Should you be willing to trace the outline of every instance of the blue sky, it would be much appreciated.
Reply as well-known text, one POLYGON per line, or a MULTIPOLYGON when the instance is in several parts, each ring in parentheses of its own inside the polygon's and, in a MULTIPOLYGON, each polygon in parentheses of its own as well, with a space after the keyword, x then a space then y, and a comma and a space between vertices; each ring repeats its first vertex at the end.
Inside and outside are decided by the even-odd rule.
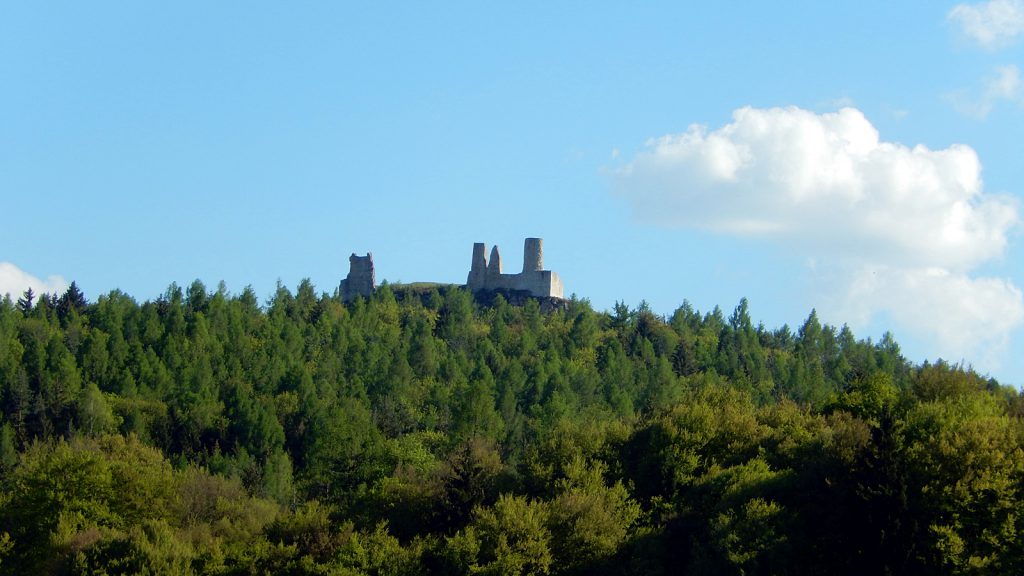
POLYGON ((75 279, 91 300, 117 287, 143 301, 198 277, 213 289, 222 279, 234 293, 249 285, 268 298, 278 280, 293 288, 305 276, 327 292, 346 274, 348 253, 373 251, 379 280, 465 282, 475 241, 500 245, 507 269, 519 266, 524 236, 545 237, 546 266, 559 272, 568 289, 604 310, 619 300, 669 314, 686 298, 702 311, 720 306, 728 313, 745 295, 755 317, 770 327, 800 324, 813 307, 828 321, 874 339, 891 329, 910 359, 962 359, 1008 383, 1024 384, 1023 249, 1018 212, 1024 184, 1020 137, 1024 132, 1024 0, 986 2, 730 3, 696 6, 679 3, 400 3, 373 5, 179 2, 162 8, 132 3, 5 3, 0 13, 0 292, 61 289, 75 279))

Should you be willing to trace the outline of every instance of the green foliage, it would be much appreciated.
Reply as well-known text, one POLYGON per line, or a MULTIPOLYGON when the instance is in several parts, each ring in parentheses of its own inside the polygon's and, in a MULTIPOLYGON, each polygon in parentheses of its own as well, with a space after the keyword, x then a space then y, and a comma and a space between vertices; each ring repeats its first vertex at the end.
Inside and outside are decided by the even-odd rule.
POLYGON ((13 428, 10 423, 4 422, 0 428, 0 480, 4 477, 14 468, 18 461, 18 454, 15 442, 15 433, 13 428))
POLYGON ((868 376, 854 380, 846 391, 840 394, 838 399, 834 404, 835 408, 847 411, 856 416, 877 425, 887 412, 894 408, 899 398, 899 391, 893 383, 890 374, 877 372, 868 376))
POLYGON ((548 513, 543 503, 534 502, 520 496, 502 495, 491 508, 478 508, 470 525, 450 539, 448 545, 453 549, 471 574, 502 575, 542 575, 550 573, 552 562, 550 547, 551 536, 547 527, 548 513))
POLYGON ((146 519, 166 519, 172 515, 177 498, 173 473, 170 466, 156 450, 145 446, 132 438, 106 436, 94 440, 76 439, 69 442, 35 443, 22 455, 21 462, 7 480, 8 498, 2 509, 2 523, 18 544, 16 550, 29 564, 45 559, 47 553, 58 551, 80 539, 80 534, 105 528, 124 530, 146 519))
POLYGON ((351 570, 356 574, 366 574, 372 576, 412 576, 420 572, 416 547, 403 548, 396 538, 389 534, 385 523, 380 523, 372 531, 360 532, 353 532, 340 548, 338 555, 338 565, 351 570))
POLYGON ((78 420, 80 430, 85 434, 90 436, 108 433, 116 431, 120 423, 120 419, 115 415, 106 399, 96 384, 90 383, 81 394, 78 401, 78 420))
POLYGON ((907 364, 889 333, 878 343, 857 340, 849 329, 823 325, 813 311, 796 331, 755 326, 745 299, 727 316, 718 308, 702 314, 686 302, 666 320, 643 303, 599 313, 577 298, 550 312, 533 299, 518 308, 499 295, 486 307, 462 289, 383 287, 371 297, 347 304, 316 291, 307 279, 292 292, 281 284, 264 308, 250 288, 232 296, 222 284, 212 293, 199 280, 141 304, 117 290, 90 302, 75 284, 62 297, 27 294, 0 302, 0 567, 3 573, 120 574, 553 574, 1024 573, 1024 407, 1024 395, 957 364, 907 364))
POLYGON ((13 543, 8 533, 4 532, 0 534, 0 568, 3 568, 5 563, 5 559, 13 547, 13 543))
POLYGON ((69 561, 71 574, 80 575, 148 574, 169 576, 194 573, 192 566, 195 559, 195 550, 186 542, 177 537, 173 529, 165 522, 157 520, 147 520, 138 525, 131 526, 126 532, 96 529, 79 535, 70 548, 77 551, 69 561))
POLYGON ((570 567, 584 573, 608 562, 627 540, 641 514, 640 506, 633 501, 626 487, 619 480, 609 487, 605 480, 606 466, 599 461, 588 463, 578 456, 565 467, 566 477, 557 482, 558 495, 550 502, 548 526, 552 534, 552 552, 557 566, 570 567))

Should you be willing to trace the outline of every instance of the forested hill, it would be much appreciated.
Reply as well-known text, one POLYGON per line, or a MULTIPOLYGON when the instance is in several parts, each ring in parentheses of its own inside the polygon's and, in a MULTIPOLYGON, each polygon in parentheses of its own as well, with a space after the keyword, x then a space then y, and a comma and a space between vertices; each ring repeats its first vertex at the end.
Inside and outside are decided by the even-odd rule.
POLYGON ((500 297, 482 307, 460 288, 400 294, 385 285, 372 298, 345 305, 303 281, 294 293, 282 286, 265 306, 252 292, 211 292, 199 282, 141 304, 118 290, 89 302, 74 284, 64 296, 5 299, 0 306, 0 574, 781 574, 1024 574, 1024 399, 1018 391, 948 363, 910 365, 889 336, 876 344, 820 322, 813 312, 796 331, 755 326, 744 300, 730 314, 698 312, 685 303, 667 318, 643 306, 596 313, 586 300, 571 299, 565 308, 543 313, 535 300, 515 308, 500 297))

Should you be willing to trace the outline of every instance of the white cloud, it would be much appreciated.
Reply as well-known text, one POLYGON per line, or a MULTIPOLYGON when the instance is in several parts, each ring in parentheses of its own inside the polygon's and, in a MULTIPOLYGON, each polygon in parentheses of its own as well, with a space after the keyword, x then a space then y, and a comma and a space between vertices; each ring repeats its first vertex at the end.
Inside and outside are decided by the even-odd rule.
POLYGON ((992 98, 1011 100, 1015 100, 1021 97, 1021 83, 1020 72, 1017 66, 1013 65, 1009 65, 997 68, 997 76, 989 81, 986 88, 986 94, 992 98))
POLYGON ((995 49, 1009 45, 1024 34, 1024 0, 992 0, 979 4, 960 4, 954 7, 947 16, 949 20, 958 24, 966 36, 984 48, 995 49))
POLYGON ((995 106, 1002 101, 1023 103, 1024 99, 1019 68, 1014 65, 996 67, 996 75, 986 80, 980 96, 973 97, 963 91, 950 94, 948 98, 955 108, 965 115, 980 119, 985 119, 995 106))
POLYGON ((12 299, 17 300, 30 287, 36 295, 45 293, 50 294, 63 294, 67 289, 68 283, 62 276, 52 275, 43 280, 25 272, 12 263, 6 262, 0 262, 0 300, 6 294, 10 295, 12 299))
POLYGON ((613 174, 613 188, 631 201, 638 217, 657 224, 707 228, 715 231, 798 240, 810 239, 831 244, 830 251, 858 255, 866 252, 882 256, 887 264, 936 266, 964 270, 1001 254, 1007 242, 1006 232, 1018 221, 1016 206, 1009 198, 982 194, 981 165, 974 150, 961 144, 938 150, 880 141, 877 131, 858 109, 846 108, 834 113, 818 114, 794 107, 767 109, 742 108, 733 113, 733 122, 714 131, 694 125, 685 132, 648 141, 646 149, 613 174))
POLYGON ((1005 280, 969 277, 970 270, 1003 254, 1009 232, 1019 221, 1016 204, 1011 198, 984 193, 979 159, 972 148, 960 144, 937 150, 883 141, 872 124, 855 108, 820 115, 800 108, 747 109, 735 110, 732 122, 715 130, 693 125, 684 133, 653 139, 632 160, 612 172, 613 191, 629 200, 639 220, 663 225, 701 228, 731 234, 768 238, 802 250, 802 255, 839 273, 844 292, 833 306, 862 325, 884 310, 898 323, 921 336, 933 338, 944 355, 973 357, 987 345, 1004 342, 1010 331, 1024 323, 1024 307, 1020 290, 1005 280))
POLYGON ((1010 333, 1024 322, 1024 297, 1020 289, 1007 280, 994 278, 974 278, 940 268, 902 269, 883 266, 865 265, 851 273, 846 291, 841 293, 842 300, 833 303, 834 313, 861 325, 866 325, 874 314, 884 310, 898 324, 934 331, 930 354, 952 361, 968 360, 992 367, 997 366, 1007 350, 1010 333))

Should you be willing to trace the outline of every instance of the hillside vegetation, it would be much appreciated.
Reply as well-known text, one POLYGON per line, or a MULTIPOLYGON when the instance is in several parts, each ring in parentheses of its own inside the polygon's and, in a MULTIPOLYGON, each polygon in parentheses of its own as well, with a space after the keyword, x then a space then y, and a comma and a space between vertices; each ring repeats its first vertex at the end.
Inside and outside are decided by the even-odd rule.
POLYGON ((284 286, 263 306, 252 292, 210 291, 198 281, 184 290, 173 284, 160 299, 140 303, 118 290, 89 302, 74 284, 62 297, 24 297, 0 305, 0 573, 11 574, 887 574, 1024 574, 1024 397, 957 364, 909 365, 889 335, 878 342, 857 340, 849 329, 822 325, 813 312, 797 330, 756 327, 744 300, 730 313, 700 313, 685 303, 669 317, 620 304, 607 314, 574 297, 565 308, 544 314, 535 300, 514 308, 500 297, 483 307, 457 287, 381 288, 372 298, 345 305, 303 281, 293 293, 284 286))

